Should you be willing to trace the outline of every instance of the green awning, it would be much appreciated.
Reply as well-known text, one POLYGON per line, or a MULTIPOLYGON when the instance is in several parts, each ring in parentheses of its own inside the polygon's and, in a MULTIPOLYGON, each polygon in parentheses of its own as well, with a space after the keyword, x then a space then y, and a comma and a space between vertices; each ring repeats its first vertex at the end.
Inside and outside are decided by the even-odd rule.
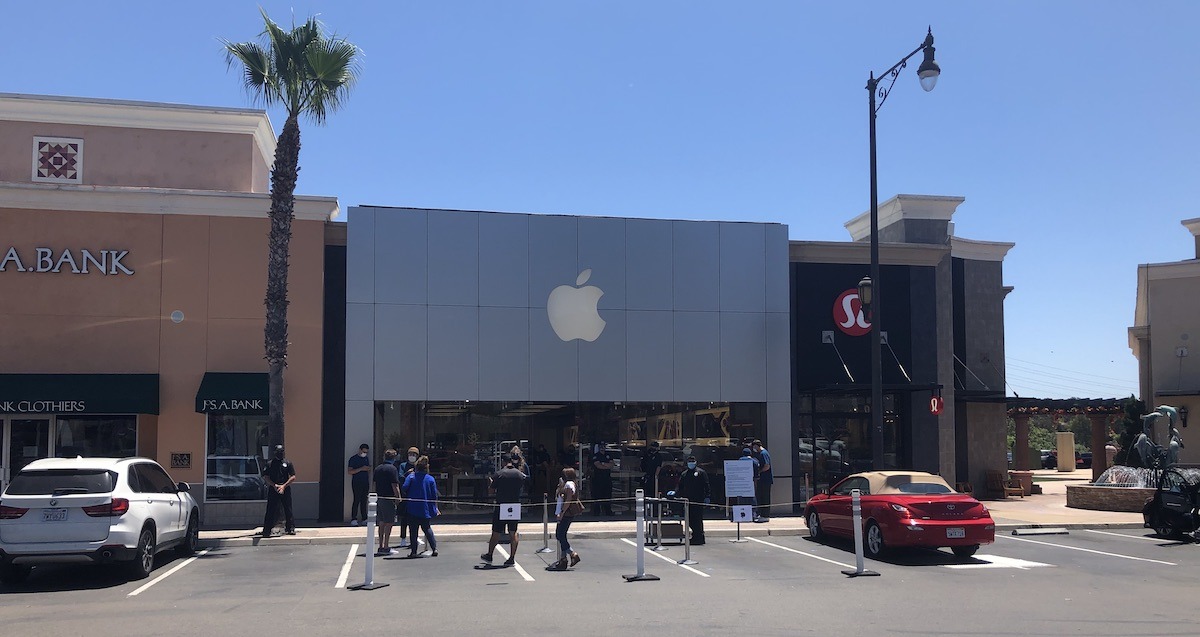
POLYGON ((0 413, 159 414, 159 376, 155 374, 0 374, 0 413))
POLYGON ((196 413, 228 413, 248 415, 264 415, 268 413, 268 374, 259 372, 206 372, 200 385, 196 398, 196 413))

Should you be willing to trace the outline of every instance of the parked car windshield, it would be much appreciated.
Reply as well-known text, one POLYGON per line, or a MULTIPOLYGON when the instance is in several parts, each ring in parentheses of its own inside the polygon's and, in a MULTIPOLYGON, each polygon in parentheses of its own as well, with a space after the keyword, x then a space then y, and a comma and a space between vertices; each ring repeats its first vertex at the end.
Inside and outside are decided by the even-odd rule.
POLYGON ((116 473, 101 469, 62 469, 52 470, 22 471, 12 480, 5 493, 9 495, 55 495, 78 494, 99 494, 112 492, 116 483, 116 473))

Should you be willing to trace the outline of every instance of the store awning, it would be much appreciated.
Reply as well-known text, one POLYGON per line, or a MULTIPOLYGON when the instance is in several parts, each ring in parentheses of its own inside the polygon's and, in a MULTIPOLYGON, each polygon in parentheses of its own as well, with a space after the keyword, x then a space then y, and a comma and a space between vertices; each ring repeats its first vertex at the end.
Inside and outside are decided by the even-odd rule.
POLYGON ((197 394, 195 411, 201 413, 225 413, 249 415, 264 415, 268 413, 268 375, 264 373, 224 372, 206 372, 201 383, 197 394))
POLYGON ((159 376, 155 374, 0 374, 0 413, 159 414, 159 376))

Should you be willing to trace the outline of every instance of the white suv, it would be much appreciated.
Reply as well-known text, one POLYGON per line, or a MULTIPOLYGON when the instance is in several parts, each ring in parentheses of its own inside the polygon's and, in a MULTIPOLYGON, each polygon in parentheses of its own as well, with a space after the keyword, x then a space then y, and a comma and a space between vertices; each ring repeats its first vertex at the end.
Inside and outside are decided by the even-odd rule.
POLYGON ((199 511, 186 483, 174 483, 164 469, 154 461, 143 458, 38 459, 21 470, 0 497, 0 582, 11 584, 22 582, 36 564, 72 562, 124 563, 132 579, 141 579, 150 575, 156 552, 173 547, 184 555, 194 553, 198 542, 199 511))

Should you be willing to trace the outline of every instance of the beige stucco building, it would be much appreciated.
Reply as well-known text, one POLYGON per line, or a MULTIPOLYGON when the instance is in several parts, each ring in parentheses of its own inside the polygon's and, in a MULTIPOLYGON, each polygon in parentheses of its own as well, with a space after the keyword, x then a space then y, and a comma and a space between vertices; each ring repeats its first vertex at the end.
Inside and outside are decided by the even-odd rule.
MULTIPOLYGON (((139 455, 157 459, 176 479, 192 484, 207 524, 261 520, 263 506, 257 464, 263 454, 266 396, 263 338, 269 169, 276 139, 264 111, 0 94, 0 369, 1 481, 36 457, 74 455, 139 455)), ((336 198, 297 196, 290 275, 290 347, 285 389, 288 454, 298 468, 297 517, 316 518, 321 413, 323 297, 325 224, 339 213, 336 198)))
MULTIPOLYGON (((1130 347, 1139 364, 1139 393, 1149 409, 1163 404, 1186 408, 1190 414, 1200 414, 1200 218, 1184 220, 1181 224, 1194 236, 1197 252, 1194 258, 1180 261, 1139 265, 1134 325, 1128 329, 1130 347)), ((1180 452, 1180 462, 1200 462, 1200 451, 1194 444, 1180 452)), ((1166 423, 1161 421, 1154 433, 1158 444, 1167 444, 1166 423)), ((1184 440, 1188 437, 1187 430, 1181 430, 1184 440)))

